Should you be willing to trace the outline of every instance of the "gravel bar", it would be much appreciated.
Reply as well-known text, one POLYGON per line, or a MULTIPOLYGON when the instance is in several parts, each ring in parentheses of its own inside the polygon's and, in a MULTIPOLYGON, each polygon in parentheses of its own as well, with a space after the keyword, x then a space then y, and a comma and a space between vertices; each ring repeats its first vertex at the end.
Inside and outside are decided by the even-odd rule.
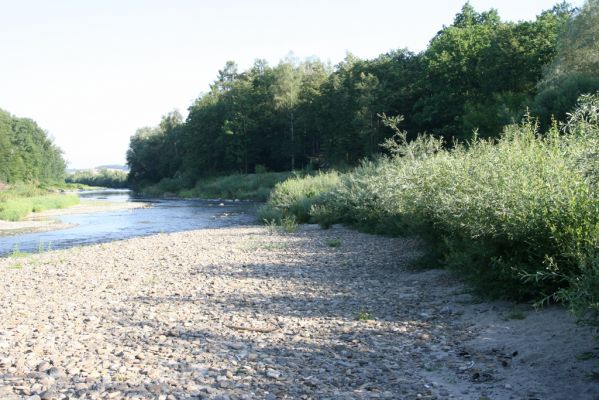
POLYGON ((445 270, 410 270, 409 263, 421 253, 418 239, 371 236, 337 226, 325 231, 308 224, 295 233, 284 234, 256 226, 201 230, 159 235, 0 260, 0 400, 101 399, 451 399, 598 399, 599 384, 588 376, 594 367, 592 330, 577 325, 560 307, 537 312, 522 304, 515 315, 513 304, 480 302, 457 278, 445 270))

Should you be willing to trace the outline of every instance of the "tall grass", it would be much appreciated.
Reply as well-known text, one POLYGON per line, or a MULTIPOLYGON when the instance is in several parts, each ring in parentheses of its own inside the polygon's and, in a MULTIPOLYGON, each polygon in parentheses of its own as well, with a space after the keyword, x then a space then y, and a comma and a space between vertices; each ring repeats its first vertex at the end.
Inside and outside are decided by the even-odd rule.
POLYGON ((285 180, 290 175, 287 173, 263 172, 265 173, 247 174, 237 174, 219 177, 215 177, 200 179, 193 188, 188 188, 179 180, 166 178, 157 184, 146 187, 141 190, 142 194, 149 196, 161 196, 167 193, 173 194, 179 197, 194 198, 221 198, 266 201, 270 193, 276 184, 285 180))
POLYGON ((31 212, 38 212, 50 209, 65 208, 79 203, 79 197, 72 194, 65 194, 51 193, 46 189, 32 185, 20 184, 14 186, 7 190, 0 191, 0 220, 11 221, 17 221, 22 219, 31 212))
POLYGON ((316 206, 323 205, 326 201, 323 197, 337 188, 341 182, 339 173, 335 172, 329 172, 327 173, 319 173, 315 175, 300 176, 296 175, 276 185, 268 200, 268 204, 261 210, 260 214, 261 220, 273 220, 277 221, 285 217, 293 216, 297 222, 302 223, 311 221, 311 210, 316 206))
POLYGON ((364 163, 357 169, 338 178, 338 183, 323 191, 313 180, 278 185, 270 198, 270 207, 296 215, 298 219, 325 223, 344 222, 372 232, 391 234, 422 234, 443 264, 457 271, 487 295, 516 299, 557 300, 568 304, 582 317, 595 322, 599 319, 599 137, 599 96, 586 96, 567 123, 541 135, 534 121, 526 120, 520 125, 507 127, 499 141, 476 139, 466 145, 458 145, 450 151, 442 149, 439 142, 425 136, 409 144, 400 134, 392 157, 364 163), (290 185, 301 193, 294 192, 292 198, 303 199, 301 192, 318 194, 318 204, 311 204, 308 219, 305 215, 306 206, 294 207, 292 203, 278 200, 287 198, 290 185))

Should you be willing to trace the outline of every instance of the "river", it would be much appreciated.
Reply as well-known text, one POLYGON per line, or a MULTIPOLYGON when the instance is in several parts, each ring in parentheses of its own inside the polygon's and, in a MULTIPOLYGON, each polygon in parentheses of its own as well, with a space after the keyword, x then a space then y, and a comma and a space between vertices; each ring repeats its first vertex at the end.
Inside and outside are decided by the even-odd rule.
POLYGON ((256 203, 244 201, 216 200, 204 200, 152 199, 135 197, 129 190, 107 190, 105 191, 92 191, 79 193, 82 203, 89 201, 128 202, 139 202, 150 203, 151 207, 97 213, 65 215, 54 217, 65 223, 74 225, 67 229, 0 237, 0 255, 7 255, 17 250, 23 252, 33 252, 64 248, 162 233, 208 228, 226 227, 236 225, 250 224, 255 222, 253 212, 256 207, 256 203))

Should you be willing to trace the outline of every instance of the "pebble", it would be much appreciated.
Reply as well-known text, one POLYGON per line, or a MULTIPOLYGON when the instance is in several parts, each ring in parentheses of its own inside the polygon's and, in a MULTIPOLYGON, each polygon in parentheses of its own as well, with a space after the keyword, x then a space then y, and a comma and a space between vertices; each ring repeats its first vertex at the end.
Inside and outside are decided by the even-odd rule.
POLYGON ((282 376, 281 372, 273 369, 267 369, 266 374, 266 376, 270 378, 278 379, 282 376))
POLYGON ((57 392, 53 390, 47 390, 43 392, 40 395, 41 400, 59 400, 59 396, 57 392))
POLYGON ((45 361, 37 365, 37 371, 41 372, 45 372, 49 370, 51 368, 51 364, 45 361))

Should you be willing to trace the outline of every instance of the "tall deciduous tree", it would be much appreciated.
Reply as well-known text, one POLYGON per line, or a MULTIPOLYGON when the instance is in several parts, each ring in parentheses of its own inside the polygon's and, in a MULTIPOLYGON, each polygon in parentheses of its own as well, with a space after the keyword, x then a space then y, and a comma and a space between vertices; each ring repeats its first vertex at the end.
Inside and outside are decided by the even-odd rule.
POLYGON ((300 69, 290 60, 286 60, 279 64, 275 70, 275 81, 272 88, 274 97, 275 104, 277 108, 284 111, 289 117, 290 146, 291 170, 295 169, 295 163, 296 151, 294 117, 299 102, 300 88, 302 78, 300 69))
POLYGON ((573 17, 567 21, 560 37, 555 59, 549 66, 543 79, 539 85, 539 92, 535 100, 534 110, 544 125, 550 124, 552 117, 562 120, 575 105, 580 95, 586 93, 594 93, 599 90, 599 0, 587 0, 580 10, 574 12, 563 5, 563 13, 573 17))

